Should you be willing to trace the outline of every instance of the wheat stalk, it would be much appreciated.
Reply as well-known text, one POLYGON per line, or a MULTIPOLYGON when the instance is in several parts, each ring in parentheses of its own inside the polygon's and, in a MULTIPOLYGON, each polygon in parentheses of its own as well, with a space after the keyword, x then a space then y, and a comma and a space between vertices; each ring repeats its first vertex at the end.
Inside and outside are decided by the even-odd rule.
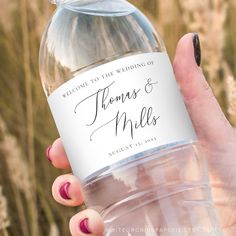
POLYGON ((230 115, 232 120, 234 120, 235 125, 236 123, 236 83, 235 79, 231 76, 230 76, 226 79, 228 86, 229 84, 228 89, 228 93, 227 95, 229 107, 228 108, 229 115, 230 115))
POLYGON ((49 236, 60 236, 60 233, 58 228, 56 224, 54 223, 53 222, 50 226, 50 231, 49 236))
POLYGON ((225 79, 226 97, 227 98, 228 112, 230 119, 231 123, 234 125, 236 125, 236 82, 233 76, 231 75, 227 75, 225 79))
POLYGON ((7 200, 5 196, 3 195, 2 190, 2 186, 0 186, 0 232, 3 231, 3 232, 5 231, 4 235, 5 234, 6 236, 6 229, 10 226, 10 222, 8 214, 7 205, 7 200))
POLYGON ((35 162, 34 139, 34 129, 33 110, 33 106, 32 83, 32 74, 30 64, 31 64, 30 47, 30 36, 28 24, 29 23, 28 16, 28 0, 20 0, 19 5, 20 5, 21 21, 22 39, 23 45, 22 43, 23 49, 23 64, 25 80, 26 102, 26 111, 27 133, 27 152, 29 160, 30 166, 30 174, 32 186, 31 185, 32 190, 31 195, 31 200, 29 204, 31 217, 31 234, 35 236, 39 236, 38 219, 38 214, 36 194, 37 194, 36 189, 36 171, 35 162))
POLYGON ((14 22, 12 20, 11 22, 11 17, 12 13, 15 9, 17 7, 17 3, 14 1, 10 1, 6 3, 6 1, 0 0, 0 22, 4 22, 3 26, 5 30, 9 31, 11 29, 14 22))
POLYGON ((0 132, 2 135, 2 139, 0 143, 0 149, 3 153, 6 158, 6 161, 10 179, 14 186, 20 190, 26 197, 29 201, 31 194, 31 187, 29 175, 28 166, 22 156, 21 150, 18 144, 16 139, 13 135, 9 134, 5 124, 1 118, 0 116, 0 132))
POLYGON ((31 185, 29 175, 28 166, 22 156, 21 150, 19 146, 15 137, 9 133, 6 126, 4 122, 0 116, 0 133, 1 135, 0 150, 3 154, 7 165, 6 173, 9 173, 9 177, 12 184, 13 184, 14 196, 18 212, 22 230, 25 236, 29 236, 27 225, 27 221, 25 215, 25 210, 23 206, 23 202, 21 198, 20 192, 22 192, 28 201, 30 201, 31 195, 31 185))

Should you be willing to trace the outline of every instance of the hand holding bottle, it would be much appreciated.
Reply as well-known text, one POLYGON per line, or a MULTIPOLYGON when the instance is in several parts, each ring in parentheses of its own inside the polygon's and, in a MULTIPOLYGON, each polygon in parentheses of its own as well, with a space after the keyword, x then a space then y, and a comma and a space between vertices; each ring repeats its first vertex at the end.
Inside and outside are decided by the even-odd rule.
MULTIPOLYGON (((213 195, 213 199, 219 216, 221 225, 224 231, 227 236, 234 236, 236 233, 236 215, 235 211, 236 189, 236 169, 235 165, 236 161, 236 133, 225 117, 202 73, 200 66, 201 56, 199 39, 196 34, 186 34, 180 41, 177 46, 176 55, 174 62, 174 70, 176 78, 180 86, 183 96, 201 144, 204 148, 207 158, 209 168, 210 180, 213 195)), ((81 185, 76 177, 70 174, 57 177, 52 188, 53 196, 56 201, 66 206, 80 206, 84 201, 84 197, 81 185)), ((72 235, 95 235, 99 236, 103 234, 104 226, 101 218, 98 213, 90 209, 87 209, 72 217, 70 224, 70 228, 72 235)), ((70 165, 60 139, 58 138, 48 150, 47 154, 49 159, 56 168, 63 169, 69 169, 70 165)))

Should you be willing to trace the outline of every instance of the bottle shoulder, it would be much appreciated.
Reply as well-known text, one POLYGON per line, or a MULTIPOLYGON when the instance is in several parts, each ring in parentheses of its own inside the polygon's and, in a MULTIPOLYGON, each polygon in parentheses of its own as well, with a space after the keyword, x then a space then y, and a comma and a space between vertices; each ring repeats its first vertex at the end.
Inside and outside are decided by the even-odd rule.
POLYGON ((136 10, 127 15, 113 16, 96 15, 80 12, 72 11, 64 7, 59 7, 50 21, 42 39, 40 50, 40 71, 44 86, 48 95, 59 86, 71 78, 77 72, 98 64, 104 63, 127 55, 137 54, 142 52, 165 51, 164 44, 152 25, 146 17, 138 10, 136 10))

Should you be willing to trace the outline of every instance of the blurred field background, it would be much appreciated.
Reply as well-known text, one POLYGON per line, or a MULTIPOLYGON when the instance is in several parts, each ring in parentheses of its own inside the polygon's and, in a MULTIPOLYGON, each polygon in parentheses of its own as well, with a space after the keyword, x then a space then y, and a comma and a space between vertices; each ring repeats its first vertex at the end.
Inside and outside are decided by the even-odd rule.
MULTIPOLYGON (((65 236, 69 235, 68 226, 69 218, 79 209, 63 207, 53 201, 51 194, 51 186, 55 178, 61 173, 53 168, 47 161, 44 155, 45 148, 58 136, 42 90, 38 70, 38 52, 40 39, 43 30, 55 6, 50 5, 47 0, 0 0, 0 236, 65 236)), ((152 21, 163 37, 172 60, 178 39, 186 32, 198 32, 201 38, 203 54, 203 67, 210 84, 222 107, 232 124, 236 125, 236 63, 236 0, 148 0, 133 0, 132 2, 143 10, 152 21)))

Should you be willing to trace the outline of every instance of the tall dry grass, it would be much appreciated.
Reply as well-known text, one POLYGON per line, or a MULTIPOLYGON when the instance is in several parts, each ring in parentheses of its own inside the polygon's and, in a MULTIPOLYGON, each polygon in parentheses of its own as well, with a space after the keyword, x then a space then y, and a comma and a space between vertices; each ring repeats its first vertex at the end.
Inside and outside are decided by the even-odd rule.
MULTIPOLYGON (((50 191, 52 182, 56 176, 62 173, 51 167, 44 158, 44 149, 58 136, 41 87, 38 71, 38 51, 40 38, 44 27, 55 7, 49 7, 47 0, 14 0, 10 1, 0 0, 0 116, 0 235, 22 236, 40 236, 44 235, 55 236, 69 236, 68 225, 68 219, 78 210, 75 208, 71 209, 60 206, 52 200, 50 191)), ((201 38, 203 51, 203 69, 222 107, 232 124, 236 125, 236 84, 235 80, 236 74, 236 0, 206 0, 202 1, 190 0, 132 0, 132 2, 143 10, 152 21, 164 39, 169 55, 173 58, 177 41, 185 33, 191 31, 199 32, 201 38)))
MULTIPOLYGON (((231 70, 225 61, 225 48, 227 47, 226 34, 231 32, 224 30, 227 23, 229 8, 235 6, 235 1, 230 2, 223 0, 208 0, 202 1, 188 0, 179 1, 182 9, 184 22, 189 31, 197 32, 200 34, 202 46, 204 49, 203 60, 204 70, 210 84, 215 94, 224 110, 227 114, 232 124, 235 125, 236 116, 235 103, 235 92, 236 94, 235 80, 233 76, 233 70, 231 70)), ((234 43, 234 49, 235 47, 235 41, 234 43)), ((233 63, 235 67, 235 61, 233 63)))

